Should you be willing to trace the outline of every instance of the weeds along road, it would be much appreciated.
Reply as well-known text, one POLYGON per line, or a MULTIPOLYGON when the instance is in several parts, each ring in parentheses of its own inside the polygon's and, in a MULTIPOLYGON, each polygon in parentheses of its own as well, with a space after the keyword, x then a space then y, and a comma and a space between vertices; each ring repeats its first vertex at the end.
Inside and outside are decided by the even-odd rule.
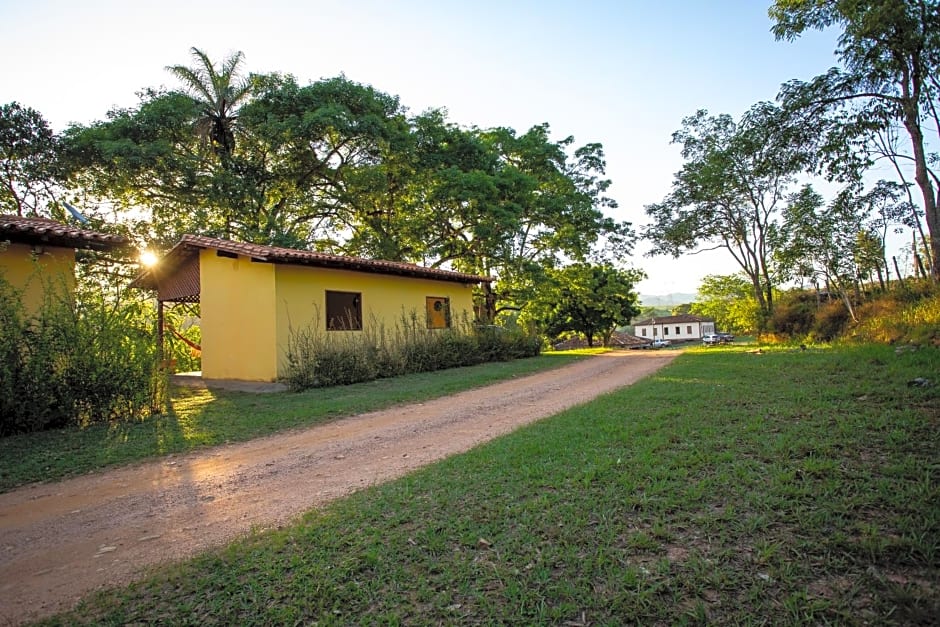
POLYGON ((429 401, 349 417, 309 428, 46 484, 35 484, 0 495, 0 624, 37 619, 73 606, 81 597, 98 588, 130 583, 159 563, 183 559, 254 530, 282 526, 304 512, 362 488, 402 476, 408 472, 634 382, 668 364, 679 352, 629 351, 593 356, 568 366, 429 401))

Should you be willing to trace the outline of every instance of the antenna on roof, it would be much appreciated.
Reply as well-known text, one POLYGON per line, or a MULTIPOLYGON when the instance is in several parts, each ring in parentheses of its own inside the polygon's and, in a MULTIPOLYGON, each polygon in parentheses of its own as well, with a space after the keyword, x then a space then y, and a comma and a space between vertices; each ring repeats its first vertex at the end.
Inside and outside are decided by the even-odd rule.
POLYGON ((72 216, 82 224, 87 225, 90 221, 84 216, 73 206, 67 202, 62 201, 62 203, 72 216))

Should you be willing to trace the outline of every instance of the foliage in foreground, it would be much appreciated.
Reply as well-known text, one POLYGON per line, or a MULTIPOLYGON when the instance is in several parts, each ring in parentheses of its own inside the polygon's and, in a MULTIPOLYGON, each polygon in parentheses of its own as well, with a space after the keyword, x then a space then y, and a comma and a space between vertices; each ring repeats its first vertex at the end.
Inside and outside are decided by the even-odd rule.
POLYGON ((18 433, 136 418, 149 413, 158 405, 162 389, 158 384, 155 344, 151 331, 140 326, 141 321, 136 303, 109 304, 102 298, 82 298, 80 305, 50 296, 35 315, 26 315, 20 296, 10 284, 0 276, 0 436, 18 433))
POLYGON ((256 534, 230 547, 168 569, 148 581, 91 598, 76 611, 53 621, 104 624, 163 622, 181 624, 791 624, 929 624, 940 612, 940 484, 939 387, 908 387, 907 380, 940 370, 940 354, 932 348, 898 353, 887 347, 855 347, 826 350, 771 350, 756 354, 736 347, 689 351, 656 376, 393 482, 354 494, 284 530, 256 534))
POLYGON ((387 330, 383 324, 375 320, 362 332, 326 332, 317 327, 307 327, 291 331, 287 354, 286 374, 282 379, 292 391, 362 382, 420 372, 425 372, 539 355, 542 341, 536 336, 495 327, 473 327, 467 320, 456 322, 454 327, 445 329, 427 329, 416 313, 402 314, 394 329, 387 330))

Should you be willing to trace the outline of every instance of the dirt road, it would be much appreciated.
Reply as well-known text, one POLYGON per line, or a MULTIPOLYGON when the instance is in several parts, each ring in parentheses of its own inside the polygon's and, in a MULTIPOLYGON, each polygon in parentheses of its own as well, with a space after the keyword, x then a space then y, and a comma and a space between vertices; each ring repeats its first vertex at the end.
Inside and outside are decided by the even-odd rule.
POLYGON ((304 512, 362 488, 398 477, 416 468, 469 448, 519 427, 631 383, 659 369, 674 358, 678 352, 628 352, 596 356, 565 367, 430 401, 350 417, 319 426, 48 484, 31 485, 0 496, 0 623, 21 623, 73 606, 80 597, 100 587, 126 583, 142 576, 148 568, 165 561, 181 559, 226 542, 253 529, 281 526, 304 512))

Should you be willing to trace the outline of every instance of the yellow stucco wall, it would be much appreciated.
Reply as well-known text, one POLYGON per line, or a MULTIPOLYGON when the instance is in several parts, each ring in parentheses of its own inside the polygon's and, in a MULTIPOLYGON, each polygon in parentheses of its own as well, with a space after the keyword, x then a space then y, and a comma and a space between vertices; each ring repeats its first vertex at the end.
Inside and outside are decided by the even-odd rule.
POLYGON ((200 302, 202 343, 202 372, 205 379, 233 379, 255 381, 274 381, 277 375, 277 349, 275 279, 275 265, 253 262, 247 257, 229 258, 216 256, 216 250, 202 250, 200 254, 200 275, 201 289, 200 302))
POLYGON ((462 320, 473 321, 472 286, 460 283, 331 269, 276 265, 277 345, 279 372, 283 372, 291 328, 300 329, 310 325, 315 329, 331 334, 360 333, 356 331, 326 331, 326 291, 358 292, 362 294, 363 333, 378 331, 377 326, 384 325, 386 333, 392 334, 404 313, 417 312, 419 327, 425 328, 426 298, 430 296, 450 298, 451 317, 455 326, 462 320))
POLYGON ((214 250, 203 250, 200 254, 202 357, 202 372, 205 379, 231 379, 251 381, 274 381, 283 372, 291 330, 310 326, 325 333, 360 333, 355 331, 326 331, 326 291, 360 292, 362 297, 363 332, 377 331, 377 325, 384 325, 387 332, 393 333, 404 312, 416 311, 422 329, 425 324, 426 297, 449 297, 453 321, 473 320, 472 286, 458 283, 338 270, 251 262, 249 258, 241 256, 236 259, 218 256, 214 250))
POLYGON ((74 292, 75 280, 74 276, 75 258, 75 249, 47 246, 35 247, 30 245, 13 243, 0 245, 0 275, 14 287, 22 292, 23 304, 27 313, 35 313, 41 306, 45 297, 49 295, 59 298, 70 296, 74 292))

